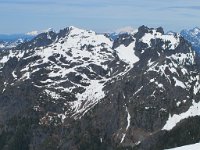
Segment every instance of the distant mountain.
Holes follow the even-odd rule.
[[[124,27],[116,30],[116,31],[108,33],[106,34],[113,40],[114,40],[120,36],[118,35],[127,34],[133,34],[138,31],[137,30],[137,29],[132,28],[134,27],[126,26],[128,27]]]
[[[3,49],[9,49],[14,47],[17,46],[17,45],[22,43],[26,41],[29,41],[35,37],[35,35],[19,34],[0,34],[0,50]]]
[[[3,40],[6,41],[15,41],[19,39],[31,39],[34,37],[32,35],[22,34],[0,34],[0,40],[3,41]]]
[[[8,40],[10,41],[2,40],[0,42],[0,49],[7,49],[15,47],[19,44],[23,43],[25,41],[22,39],[17,39],[16,41],[12,41]]]
[[[25,42],[28,41],[32,40],[34,37],[42,33],[50,32],[51,31],[55,31],[51,28],[48,28],[50,29],[39,31],[33,31],[23,34],[0,34],[0,50],[4,49],[8,49],[13,48],[20,44]]]
[[[194,28],[189,30],[183,30],[181,31],[181,35],[192,44],[193,48],[199,53],[200,53],[200,29],[197,27]]]
[[[26,33],[26,35],[32,36],[36,36],[42,33],[53,31],[55,32],[53,28],[48,28],[48,29],[40,31],[35,31],[37,30]]]
[[[182,146],[200,142],[200,58],[193,49],[190,43],[177,33],[173,33],[165,34],[163,28],[149,28],[145,26],[141,26],[135,32],[125,33],[120,33],[114,40],[104,34],[98,34],[93,31],[81,29],[71,26],[57,32],[51,31],[45,32],[38,35],[31,40],[20,44],[14,48],[0,52],[0,150],[105,150],[160,150]]]

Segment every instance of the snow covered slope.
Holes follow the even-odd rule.
[[[195,143],[197,144],[193,144],[180,147],[169,149],[167,150],[199,150],[200,148],[200,143]]]

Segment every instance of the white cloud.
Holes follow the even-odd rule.
[[[115,31],[117,33],[130,33],[135,31],[136,29],[130,26],[127,26],[120,28]]]

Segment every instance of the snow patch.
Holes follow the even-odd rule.
[[[127,118],[127,124],[126,131],[127,133],[128,128],[130,127],[131,117],[127,107],[126,105]],[[124,141],[126,134],[125,132],[124,134],[123,132],[121,142],[119,143],[122,143]]]
[[[127,27],[123,27],[121,28],[116,30],[115,33],[119,34],[128,33],[135,33],[139,30],[138,29],[134,29],[134,28],[130,26],[125,26]]]
[[[44,90],[46,94],[50,96],[51,98],[56,99],[60,99],[62,97],[60,95],[55,92],[51,91],[47,89]]]
[[[174,77],[173,78],[175,81],[175,86],[178,86],[185,89],[186,88],[185,84],[181,81]]]
[[[16,76],[15,71],[13,71],[12,74],[15,79],[17,79],[17,74]]]
[[[196,116],[200,116],[200,102],[197,103],[193,100],[192,106],[185,112],[180,114],[175,114],[172,116],[170,115],[172,114],[170,114],[168,119],[162,130],[169,130],[173,129],[176,125],[176,124],[182,120],[187,118]]]
[[[104,84],[98,82],[100,81],[96,80],[91,80],[90,85],[87,87],[86,88],[85,92],[81,94],[80,93],[76,95],[77,99],[77,101],[73,102],[71,102],[71,106],[74,112],[75,119],[81,118],[85,113],[101,100],[101,99],[105,97],[105,94],[103,90]],[[78,113],[79,114],[83,115],[82,116],[77,118]]]
[[[200,148],[200,143],[195,143],[197,144],[192,144],[188,145],[175,148],[167,149],[168,150],[199,150]]]
[[[142,90],[143,86],[142,86],[132,95],[134,96]]]
[[[127,47],[123,45],[123,44],[116,48],[117,53],[120,59],[125,62],[131,65],[132,67],[133,65],[134,64],[139,61],[139,59],[135,54],[134,48],[135,46],[135,42],[134,42],[132,43],[128,46]]]

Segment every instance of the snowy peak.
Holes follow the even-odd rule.
[[[180,41],[179,36],[180,35],[164,34],[164,33],[163,29],[160,27],[155,29],[146,27],[145,26],[141,26],[138,30],[138,34],[136,35],[139,39],[140,37],[140,41],[148,45],[148,47],[152,47],[151,46],[156,44],[157,45],[162,47],[162,49],[169,49],[174,50],[178,45]]]
[[[41,32],[37,31],[33,31],[26,33],[26,35],[36,36]]]
[[[30,32],[27,32],[26,35],[35,36],[39,35],[39,34],[43,33],[52,32],[50,31],[54,32],[56,31],[52,28],[49,28],[44,30],[39,31],[35,30]]]
[[[45,32],[56,32],[53,28],[49,28],[45,30],[43,31]]]
[[[144,62],[145,61],[151,60],[158,59],[163,55],[170,55],[176,53],[184,54],[190,52],[190,49],[188,49],[189,46],[187,42],[178,34],[165,34],[163,29],[161,27],[157,28],[149,28],[145,26],[140,26],[142,27],[139,27],[137,32],[132,34],[121,34],[117,36],[113,43],[113,49],[115,49],[120,59],[127,63],[131,65],[131,66],[140,60]],[[184,45],[188,45],[186,46],[184,48]]]
[[[164,30],[161,27],[157,28],[149,28],[145,26],[142,26],[138,28],[137,32],[133,32],[130,34],[126,33],[122,34],[119,34],[114,40],[114,47],[116,47],[118,46],[120,41],[126,45],[126,46],[131,43],[129,42],[136,41],[136,48],[138,45],[141,52],[141,49],[144,53],[144,50],[149,48],[152,47],[160,47],[160,49],[165,50],[173,50],[177,48],[180,42],[180,35],[178,34],[164,34]]]
[[[139,29],[136,29],[130,26],[126,26],[128,27],[125,27],[118,29],[114,32],[108,33],[106,34],[113,40],[114,40],[120,36],[118,35],[128,34],[132,34],[132,35],[136,33],[138,30]]]
[[[134,28],[130,26],[127,26],[116,30],[114,33],[118,34],[129,33],[133,33],[137,32],[137,29]]]

